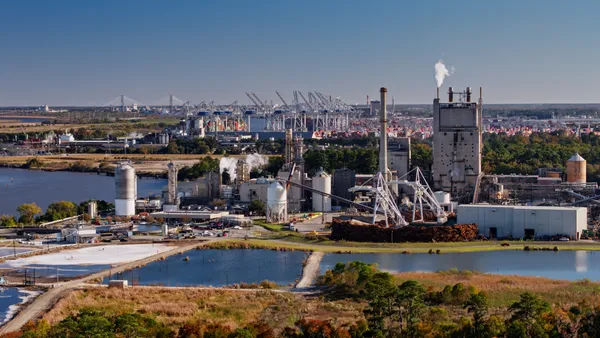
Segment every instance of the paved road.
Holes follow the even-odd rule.
[[[324,255],[322,252],[313,252],[308,259],[303,271],[302,279],[300,281],[296,286],[296,288],[307,288],[313,285],[318,274],[320,266],[320,263]]]
[[[64,294],[81,285],[92,280],[107,277],[111,273],[116,273],[125,271],[140,265],[144,265],[164,257],[176,254],[190,250],[200,245],[204,245],[210,241],[207,241],[179,247],[175,247],[171,250],[160,253],[143,259],[128,263],[123,264],[117,267],[106,270],[78,279],[66,282],[60,283],[35,299],[32,303],[21,311],[17,316],[0,328],[0,334],[5,334],[11,332],[20,330],[28,321],[38,319],[53,306]]]

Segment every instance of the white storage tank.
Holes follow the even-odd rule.
[[[442,191],[436,191],[435,193],[434,191],[434,196],[439,204],[446,204],[450,203],[451,199],[450,193],[449,193]]]
[[[322,168],[312,177],[312,185],[313,189],[323,192],[327,194],[331,194],[331,175],[327,174]],[[330,197],[322,195],[318,193],[313,192],[312,197],[312,210],[319,212],[327,212],[331,211],[331,201]]]
[[[115,199],[115,215],[120,216],[131,216],[135,215],[135,201],[137,198],[137,179],[134,168],[129,163],[119,163],[115,170],[115,188],[116,192]]]
[[[274,223],[287,221],[287,193],[285,187],[280,183],[276,181],[270,184],[267,189],[267,208],[266,212],[267,222],[272,222]]]

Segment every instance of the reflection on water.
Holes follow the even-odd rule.
[[[473,270],[481,272],[511,275],[538,276],[564,280],[577,280],[585,278],[592,280],[600,280],[600,265],[590,264],[595,258],[600,260],[600,252],[588,251],[563,251],[557,252],[537,251],[529,252],[518,250],[512,251],[495,251],[460,253],[448,253],[439,255],[415,254],[403,255],[399,253],[357,254],[326,254],[321,263],[321,273],[332,268],[338,262],[344,263],[356,260],[368,263],[377,263],[381,270],[394,273],[401,272],[434,272],[456,268],[460,270]]]
[[[179,255],[170,256],[163,261],[157,261],[136,269],[130,270],[121,274],[113,275],[110,279],[127,279],[131,284],[152,285],[185,286],[192,285],[203,285],[220,286],[243,282],[250,283],[258,283],[264,280],[275,282],[280,285],[287,285],[294,282],[302,276],[302,262],[306,254],[301,251],[245,250],[241,249],[233,249],[231,250],[192,250]],[[107,283],[109,279],[106,279],[102,283]],[[185,261],[186,256],[189,260]]]

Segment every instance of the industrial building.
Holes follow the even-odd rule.
[[[335,195],[348,200],[354,200],[354,194],[348,190],[356,186],[356,173],[354,170],[343,168],[334,171],[333,176],[333,183],[332,187],[333,195]],[[346,203],[335,201],[339,206],[349,207]]]
[[[482,120],[481,93],[479,104],[471,101],[471,87],[467,88],[465,92],[457,93],[450,87],[448,93],[448,103],[441,103],[439,96],[433,101],[433,177],[434,189],[449,192],[458,198],[465,193],[472,193],[476,187],[481,170],[482,138]],[[459,102],[454,102],[454,95],[458,96]]]
[[[390,138],[388,148],[389,166],[388,166],[391,171],[394,172],[397,177],[402,177],[410,171],[411,167],[410,158],[411,160],[411,149],[410,151],[411,144],[410,137],[400,137],[398,138]]]
[[[489,238],[512,238],[535,239],[546,239],[552,236],[568,236],[573,240],[578,240],[587,226],[587,208],[581,207],[561,207],[494,205],[480,204],[473,204],[471,205],[459,205],[457,215],[459,224],[477,224],[481,234]]]

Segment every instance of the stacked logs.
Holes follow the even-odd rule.
[[[332,231],[331,236],[331,240],[343,240],[359,242],[456,242],[473,240],[478,238],[478,230],[477,225],[473,224],[454,225],[450,226],[443,225],[437,226],[407,226],[399,228],[386,228],[381,222],[375,225],[354,221],[343,221],[334,219],[331,226]]]

